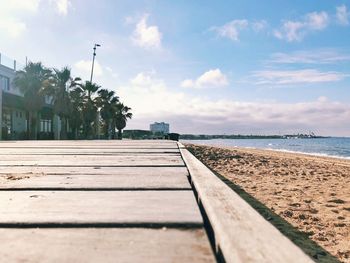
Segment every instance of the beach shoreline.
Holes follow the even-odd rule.
[[[186,144],[187,148],[199,159],[211,169],[241,188],[301,232],[306,233],[308,237],[343,262],[350,263],[350,160],[341,158],[310,155],[312,154],[295,153],[273,150],[232,147],[220,147]]]

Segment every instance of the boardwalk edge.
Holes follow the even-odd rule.
[[[315,262],[298,247],[282,234],[221,180],[201,162],[188,151],[184,145],[178,143],[181,154],[190,174],[190,179],[193,187],[198,196],[198,202],[203,208],[213,233],[213,237],[209,237],[215,241],[215,252],[221,255],[226,262],[284,262],[288,263],[297,262]]]

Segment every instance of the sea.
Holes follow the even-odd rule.
[[[213,146],[240,147],[260,149],[266,149],[287,152],[300,153],[312,155],[334,157],[346,159],[350,159],[350,137],[332,137],[328,138],[304,138],[282,139],[222,139],[200,140],[181,140],[181,142]]]

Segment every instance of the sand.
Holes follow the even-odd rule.
[[[350,263],[350,160],[314,156],[265,150],[238,148],[219,148],[203,146],[186,145],[194,154],[211,169],[230,180],[285,220],[290,224],[307,235],[311,239],[342,262]],[[319,259],[318,255],[314,255],[314,259]]]

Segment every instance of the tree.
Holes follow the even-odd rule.
[[[67,139],[67,120],[72,112],[72,108],[71,101],[69,94],[69,90],[76,88],[79,84],[80,78],[75,78],[73,79],[71,75],[71,70],[67,67],[65,67],[61,70],[53,69],[53,73],[52,84],[47,89],[48,96],[49,94],[54,99],[52,100],[54,113],[60,117],[61,123],[61,139]]]
[[[119,98],[116,96],[114,91],[109,91],[106,89],[102,89],[98,91],[98,95],[99,95],[96,99],[96,103],[97,105],[100,109],[100,115],[104,123],[103,127],[104,134],[106,138],[110,139],[110,132],[112,128],[112,124],[113,118],[115,111],[115,105],[119,102]]]
[[[124,103],[117,103],[115,106],[115,118],[114,116],[115,124],[116,129],[117,127],[118,133],[118,139],[121,140],[122,138],[122,131],[126,126],[127,119],[131,119],[133,115],[131,112],[128,112],[132,109],[122,104]]]
[[[35,63],[29,62],[27,66],[21,71],[17,71],[14,79],[14,83],[20,90],[24,96],[24,105],[27,111],[27,121],[28,119],[27,132],[30,139],[37,139],[38,130],[38,126],[39,112],[44,104],[45,102],[44,89],[50,84],[51,70],[46,68],[45,68],[41,62]]]
[[[70,104],[69,111],[69,119],[68,119],[70,127],[72,128],[74,139],[78,139],[78,135],[80,127],[83,125],[83,112],[84,100],[85,96],[83,91],[80,87],[76,87],[75,89],[69,91]]]
[[[81,84],[81,88],[84,93],[84,98],[82,110],[84,136],[87,138],[93,138],[95,134],[96,128],[98,124],[97,119],[97,111],[96,100],[92,99],[92,95],[97,92],[100,88],[100,86],[94,83],[89,82],[91,81],[86,81],[82,86]]]

